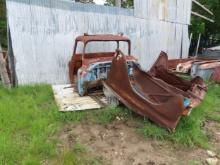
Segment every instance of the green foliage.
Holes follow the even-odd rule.
[[[5,0],[0,0],[0,43],[2,46],[2,47],[6,48],[7,46],[7,30],[6,15]]]
[[[197,12],[210,18],[214,19],[215,22],[213,23],[207,21],[198,17],[194,16],[192,16],[192,20],[191,22],[192,26],[190,28],[190,33],[191,31],[194,35],[193,41],[192,42],[196,44],[198,38],[198,34],[200,33],[202,34],[202,38],[201,47],[209,47],[220,44],[220,30],[219,32],[220,26],[220,1],[218,0],[200,0],[199,2],[204,5],[214,13],[214,16],[213,16],[209,14],[201,8],[195,4],[194,3],[193,8],[192,10]]]
[[[122,0],[122,7],[125,8],[132,8],[134,6],[133,1],[134,0]],[[106,5],[115,6],[115,0],[106,0]]]
[[[220,44],[220,30],[219,32],[220,26],[220,1],[218,0],[200,0],[200,3],[203,4],[214,13],[214,16],[209,15],[209,14],[195,4],[193,2],[193,11],[194,11],[206,16],[215,20],[215,23],[211,23],[205,20],[198,17],[192,15],[191,24],[191,25],[189,28],[190,33],[193,33],[192,45],[193,47],[192,49],[194,50],[194,46],[195,47],[200,33],[202,34],[202,38],[201,47],[208,47]],[[127,1],[122,1],[122,7],[126,8],[133,7],[133,0],[125,0]],[[106,2],[106,6],[107,5],[115,6],[115,0],[107,0]]]

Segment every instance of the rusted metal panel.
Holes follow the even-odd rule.
[[[190,103],[188,107],[184,112],[184,115],[188,115],[190,113],[191,109],[197,106],[201,103],[205,96],[207,89],[206,85],[202,78],[198,76],[191,80],[192,81],[184,80],[177,76],[168,70],[168,57],[166,53],[162,51],[158,59],[148,73],[155,77],[162,80],[163,81],[172,86],[173,90],[174,90],[178,93],[190,99]]]
[[[220,66],[219,66],[215,68],[213,73],[211,77],[211,80],[217,83],[220,83]]]
[[[78,36],[76,39],[76,41],[80,41],[85,43],[89,42],[98,41],[117,41],[115,42],[120,41],[125,41],[130,43],[130,39],[124,36],[123,35],[123,34],[116,35],[110,34],[95,34],[91,35],[89,34],[85,34],[81,36]]]
[[[129,38],[126,37],[121,35],[103,34],[93,35],[85,34],[82,36],[77,36],[74,48],[73,55],[69,63],[69,75],[71,83],[77,83],[77,85],[78,93],[82,96],[88,94],[89,90],[96,89],[102,87],[101,83],[101,79],[102,80],[107,78],[107,74],[110,68],[112,60],[115,54],[115,49],[119,49],[121,44],[122,43],[126,42],[127,44],[128,53],[126,57],[127,62],[129,66],[128,69],[128,73],[132,72],[131,71],[131,67],[132,63],[137,61],[137,59],[130,55],[131,46]],[[98,50],[94,53],[89,53],[86,51],[88,43],[93,43],[96,42],[94,43],[106,42],[104,43],[115,42],[117,46],[113,49],[109,49],[108,52],[99,52]],[[79,53],[77,52],[76,51],[78,47],[79,43],[83,43],[83,51]]]
[[[214,73],[217,74],[218,72],[218,67],[220,67],[220,62],[217,60],[208,60],[210,61],[204,60],[206,61],[199,62],[195,62],[192,64],[191,71],[191,75],[192,77],[199,76],[203,78],[205,80],[210,80],[215,71],[216,68],[217,73]],[[215,75],[216,78],[217,75]]]
[[[113,59],[111,68],[109,72],[108,77],[106,81],[104,81],[104,86],[109,90],[125,105],[139,114],[147,117],[151,120],[160,125],[170,130],[174,130],[185,108],[183,103],[184,99],[182,95],[176,94],[167,88],[162,83],[161,85],[161,80],[157,80],[155,79],[147,73],[143,71],[138,67],[134,64],[133,72],[133,76],[129,77],[127,70],[127,65],[125,57],[121,51],[117,56]]]

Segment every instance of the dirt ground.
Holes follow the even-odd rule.
[[[206,164],[206,158],[208,158],[207,151],[203,149],[197,148],[189,148],[178,145],[174,145],[170,142],[166,141],[162,141],[147,139],[138,133],[136,128],[139,126],[133,122],[116,121],[112,123],[107,125],[96,125],[89,123],[84,122],[79,124],[71,125],[66,125],[59,134],[59,138],[62,143],[62,148],[67,148],[74,145],[74,143],[79,143],[84,145],[89,148],[90,151],[98,157],[100,157],[106,164],[119,165],[170,165],[174,164],[175,165],[202,164]],[[213,140],[211,143],[215,146],[214,150],[220,149],[220,133],[216,131],[219,129],[214,122],[207,122],[205,125],[205,131],[208,131]]]

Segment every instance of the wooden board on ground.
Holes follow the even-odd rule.
[[[64,84],[66,85],[53,85],[52,87],[54,94],[56,102],[57,103],[59,107],[59,111],[63,112],[78,111],[94,109],[98,109],[103,107],[107,105],[107,102],[105,97],[103,96],[105,95],[96,94],[98,95],[80,97],[79,95],[73,87],[69,84]]]

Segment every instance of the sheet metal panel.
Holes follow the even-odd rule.
[[[184,56],[188,56],[188,25],[185,23],[166,21],[162,14],[155,10],[162,8],[156,5],[162,1],[149,0],[143,1],[135,0],[136,7],[134,10],[94,5],[88,5],[66,1],[52,0],[7,0],[8,19],[11,32],[12,44],[14,54],[16,61],[16,71],[19,84],[36,83],[65,84],[69,82],[68,77],[68,69],[67,64],[72,54],[75,37],[86,32],[90,34],[101,33],[117,33],[122,32],[131,38],[132,44],[132,54],[138,57],[143,68],[148,70],[158,56],[161,50],[167,52],[171,58],[179,58],[181,53],[184,52]],[[104,50],[115,49],[115,45],[97,44],[98,45],[90,44],[88,51],[92,51],[100,49]],[[122,45],[124,52],[128,51],[126,45]],[[147,13],[149,17],[144,18],[143,13]],[[166,0],[164,0],[162,6],[168,4]],[[144,3],[141,6],[140,2]],[[174,10],[172,11],[175,16]],[[142,8],[144,6],[147,8]]]
[[[135,0],[134,3],[134,13],[136,17],[147,19],[159,20],[176,23],[185,24],[190,24],[190,20],[191,10],[192,1],[190,0],[143,0]]]

